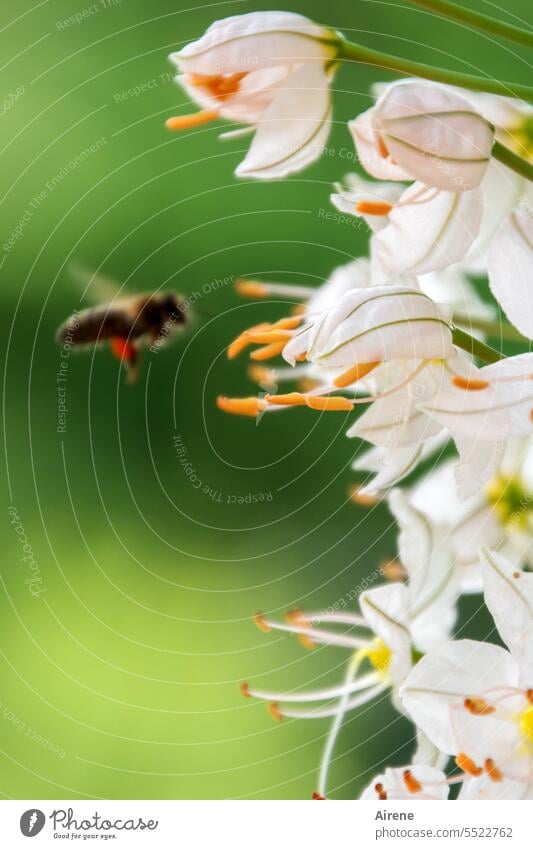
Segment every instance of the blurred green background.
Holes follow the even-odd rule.
[[[349,502],[350,463],[359,446],[345,438],[345,415],[321,416],[301,409],[255,422],[223,415],[213,405],[217,393],[252,394],[244,362],[226,362],[224,347],[245,326],[284,314],[287,306],[239,300],[228,281],[242,274],[319,285],[335,266],[367,251],[365,231],[324,219],[330,184],[349,170],[352,145],[344,122],[369,105],[369,83],[388,76],[366,67],[343,67],[336,78],[335,124],[330,143],[333,153],[302,174],[280,183],[239,182],[231,176],[244,151],[243,141],[217,142],[218,124],[173,136],[163,129],[166,117],[189,109],[184,96],[170,80],[169,52],[198,37],[215,18],[269,7],[269,2],[224,2],[198,6],[166,0],[27,1],[3,10],[0,31],[2,65],[1,166],[2,245],[24,218],[14,247],[0,252],[5,460],[8,468],[2,562],[1,627],[0,793],[13,798],[308,798],[315,787],[316,769],[328,724],[322,720],[272,722],[262,703],[241,699],[239,681],[276,689],[338,681],[347,657],[342,649],[303,650],[294,639],[258,632],[250,618],[258,608],[277,617],[296,604],[319,609],[347,597],[395,546],[395,531],[384,505],[366,511]],[[145,356],[140,382],[129,388],[108,350],[69,357],[65,433],[57,433],[60,351],[53,341],[56,327],[73,310],[90,303],[66,269],[73,260],[117,279],[128,293],[163,287],[202,295],[192,329],[163,351]],[[503,45],[395,2],[305,0],[282,5],[334,26],[366,44],[428,62],[528,82],[530,67],[514,46]],[[404,762],[412,745],[410,728],[385,700],[345,723],[332,773],[333,795],[352,798],[384,762]],[[26,581],[32,575],[7,511],[15,508],[43,582],[34,598]],[[526,16],[530,0],[510,0],[501,17]],[[178,434],[195,475],[191,484],[175,448]],[[472,617],[464,634],[476,634],[476,598],[462,605]],[[262,493],[265,501],[235,505],[231,497]],[[64,19],[90,9],[80,23],[66,25]],[[89,147],[92,151],[75,168],[68,164]]]

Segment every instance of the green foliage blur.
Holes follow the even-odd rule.
[[[352,168],[353,148],[345,122],[370,105],[369,84],[392,76],[358,64],[342,67],[335,80],[335,124],[323,159],[303,173],[278,183],[241,182],[232,177],[248,139],[218,142],[219,123],[176,135],[164,130],[165,118],[188,110],[185,94],[172,82],[168,53],[197,38],[214,19],[270,7],[261,1],[201,4],[163,0],[56,0],[3,6],[0,28],[2,64],[0,314],[4,359],[3,398],[6,475],[0,625],[0,793],[11,798],[310,798],[327,726],[325,720],[272,722],[263,703],[241,698],[239,681],[275,690],[338,682],[348,656],[342,649],[322,648],[308,653],[292,638],[257,631],[251,617],[259,609],[278,617],[297,605],[313,609],[348,603],[382,559],[395,554],[395,531],[385,505],[365,510],[350,502],[351,462],[361,446],[345,438],[345,414],[323,415],[300,409],[254,421],[226,416],[215,408],[216,394],[254,394],[245,359],[227,362],[224,348],[242,328],[286,314],[287,305],[240,300],[231,283],[241,275],[319,285],[337,265],[367,253],[366,230],[328,218],[330,185]],[[58,381],[62,356],[53,334],[61,321],[99,296],[95,285],[87,293],[70,271],[73,262],[116,280],[126,293],[170,288],[196,299],[190,329],[169,346],[143,358],[141,380],[131,388],[107,349],[68,357],[66,382]],[[436,64],[526,83],[530,71],[523,52],[396,2],[289,0],[282,6],[333,26],[366,45]],[[410,725],[384,700],[346,721],[332,771],[333,796],[353,798],[384,763],[403,763],[413,747]],[[475,597],[462,605],[463,633],[471,636],[487,626]],[[497,13],[509,21],[528,12],[529,0],[513,0]],[[67,408],[58,432],[60,401]]]

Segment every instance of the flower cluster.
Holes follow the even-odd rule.
[[[349,174],[334,186],[330,202],[344,214],[364,219],[369,230],[369,254],[336,269],[320,288],[245,279],[237,281],[241,296],[286,298],[292,304],[287,317],[243,330],[227,349],[230,359],[250,350],[250,377],[266,390],[246,398],[218,397],[221,411],[252,417],[296,407],[351,416],[360,406],[365,410],[350,423],[346,434],[370,445],[357,453],[353,469],[367,476],[357,488],[357,501],[386,500],[399,526],[397,579],[361,593],[358,612],[291,611],[284,623],[258,613],[255,622],[263,631],[280,630],[296,635],[307,648],[320,644],[343,647],[350,653],[343,682],[327,688],[279,693],[243,683],[242,695],[267,700],[272,717],[331,718],[315,798],[326,798],[333,750],[345,714],[389,693],[394,707],[413,722],[417,747],[411,763],[379,774],[362,794],[362,799],[447,799],[451,785],[460,784],[460,799],[533,798],[533,576],[526,571],[533,565],[533,357],[527,346],[533,335],[533,166],[533,107],[521,100],[501,95],[506,85],[490,84],[488,93],[477,78],[426,69],[426,78],[412,77],[374,86],[375,104],[347,124],[364,174]],[[201,38],[170,57],[179,69],[178,81],[202,111],[168,120],[169,129],[192,127],[219,118],[246,125],[224,137],[253,133],[251,145],[235,175],[263,179],[282,178],[311,164],[320,154],[328,135],[332,111],[331,83],[342,59],[368,55],[334,31],[293,13],[263,12],[232,17],[213,24]],[[460,595],[481,592],[506,649],[491,643],[452,639]],[[429,456],[435,459],[433,470],[404,489],[397,488]],[[477,287],[480,276],[487,276],[494,302],[488,303]],[[523,346],[510,357],[498,349],[504,339]],[[446,445],[453,446],[458,457],[439,462]],[[278,356],[286,362],[281,367],[269,365]],[[281,393],[279,383],[297,383]]]

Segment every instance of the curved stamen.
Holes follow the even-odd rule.
[[[370,640],[351,637],[325,630],[280,623],[269,619],[259,614],[255,618],[256,623],[260,629],[266,632],[270,630],[275,630],[298,635],[302,635],[314,643],[332,645],[354,649],[367,648]]]
[[[326,688],[322,688],[294,693],[290,692],[286,693],[256,689],[246,684],[241,685],[241,694],[247,697],[256,698],[271,702],[303,703],[310,702],[327,701],[367,689],[379,682],[379,676],[373,671],[358,678],[350,684],[343,684]]]
[[[302,285],[296,285],[280,283],[273,283],[266,281],[251,280],[240,278],[234,284],[235,290],[239,295],[252,298],[265,298],[269,295],[277,295],[283,297],[308,300],[317,290],[315,288]]]
[[[166,120],[165,125],[167,129],[174,131],[179,131],[185,129],[193,128],[213,121],[219,118],[219,113],[215,110],[204,109],[195,113],[179,116],[172,117]]]
[[[281,709],[278,704],[278,710],[282,717],[308,719],[329,718],[338,716],[340,706],[336,705],[329,708],[322,708],[310,711],[286,709]],[[343,708],[343,713],[360,706],[370,701],[387,689],[387,685],[380,684],[368,689],[358,696],[348,701]]]

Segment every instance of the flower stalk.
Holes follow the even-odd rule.
[[[338,48],[338,58],[358,62],[402,74],[419,77],[436,82],[465,88],[473,91],[484,92],[510,97],[520,98],[528,102],[533,102],[533,87],[525,84],[494,80],[466,73],[440,68],[392,55],[357,44],[340,38]]]
[[[453,343],[458,347],[488,364],[496,363],[505,358],[505,355],[478,339],[472,336],[465,331],[454,326],[452,333]]]
[[[450,0],[407,0],[412,4],[451,20],[461,23],[470,28],[474,28],[492,35],[504,38],[529,47],[533,47],[533,32],[522,28],[515,25],[500,21],[488,15],[467,8]]]

